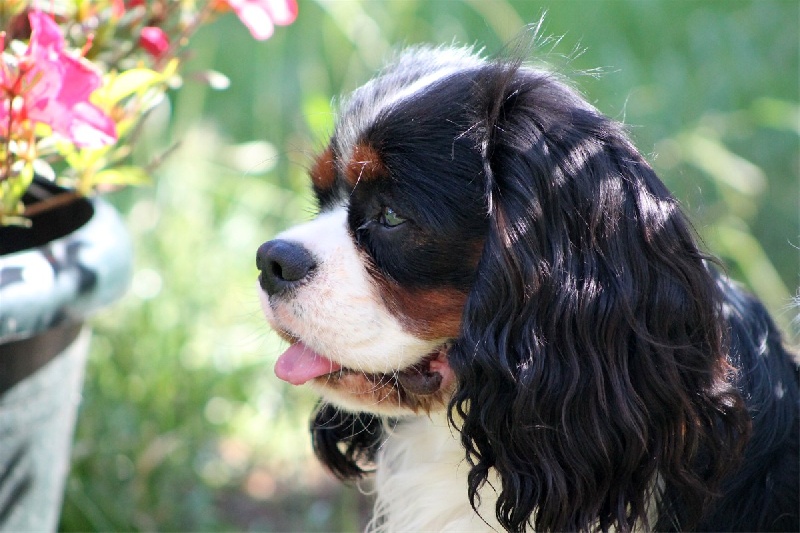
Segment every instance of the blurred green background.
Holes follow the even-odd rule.
[[[234,16],[225,16],[196,36],[189,72],[212,68],[230,77],[231,88],[217,92],[186,75],[183,86],[152,116],[137,157],[146,162],[177,140],[181,146],[159,169],[153,187],[125,191],[111,197],[125,214],[136,245],[136,272],[128,296],[97,319],[61,526],[63,531],[164,530],[352,531],[358,529],[369,500],[355,488],[343,489],[315,464],[305,428],[315,400],[309,391],[292,389],[272,376],[272,366],[283,345],[263,324],[256,294],[254,256],[258,245],[292,223],[310,218],[313,207],[304,173],[333,126],[332,98],[365,82],[394,47],[421,42],[475,44],[493,55],[546,14],[535,57],[566,73],[597,108],[628,125],[636,143],[682,202],[709,250],[723,258],[732,274],[761,296],[787,330],[797,310],[788,308],[799,275],[798,179],[800,3],[796,0],[712,1],[405,1],[299,0],[300,18],[264,43],[255,42]]]

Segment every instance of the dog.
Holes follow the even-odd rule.
[[[403,51],[380,73],[342,102],[334,132],[308,173],[320,209],[314,219],[283,232],[258,248],[259,292],[267,322],[291,345],[275,364],[276,376],[294,385],[309,384],[322,398],[310,424],[314,452],[331,472],[346,481],[374,474],[376,502],[368,529],[382,531],[799,530],[798,366],[764,307],[725,276],[718,262],[701,250],[688,218],[618,123],[600,113],[556,74],[514,59],[487,59],[469,48],[419,47]]]

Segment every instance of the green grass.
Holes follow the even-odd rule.
[[[342,490],[313,461],[306,426],[315,398],[305,390],[291,388],[273,377],[272,366],[283,345],[262,322],[256,293],[254,255],[259,244],[294,222],[307,219],[313,209],[304,171],[333,124],[332,97],[367,80],[392,47],[420,42],[477,44],[496,54],[547,10],[543,34],[564,37],[544,44],[533,54],[569,74],[595,106],[627,124],[637,144],[684,205],[710,250],[724,258],[731,272],[761,296],[784,325],[792,319],[785,306],[798,284],[798,123],[798,24],[800,8],[796,1],[681,2],[677,1],[456,2],[415,0],[388,2],[300,0],[300,19],[265,43],[255,43],[232,16],[221,20],[195,39],[193,69],[216,68],[231,78],[231,89],[217,93],[186,78],[184,88],[153,116],[138,157],[145,162],[177,140],[182,144],[160,169],[153,187],[124,191],[111,198],[125,214],[136,245],[136,272],[129,295],[94,321],[95,332],[61,527],[65,531],[148,530],[188,531],[207,530],[316,531],[358,529],[366,499],[354,490]]]

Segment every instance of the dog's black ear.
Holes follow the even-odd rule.
[[[460,386],[451,403],[451,422],[458,428],[470,462],[469,493],[473,506],[480,510],[478,489],[490,482],[498,493],[496,517],[509,531],[546,530],[632,529],[635,523],[649,527],[650,500],[667,486],[690,511],[681,527],[690,527],[739,453],[749,423],[741,399],[730,381],[720,297],[689,225],[675,201],[617,124],[606,118],[550,74],[513,65],[499,65],[476,84],[474,134],[483,156],[490,227],[472,292],[465,307],[462,332],[449,357]],[[500,475],[500,487],[494,485],[493,471]]]
[[[335,476],[342,480],[359,479],[371,472],[377,450],[383,439],[383,421],[379,417],[365,413],[356,414],[344,411],[330,404],[321,401],[311,420],[312,445],[316,456]]]

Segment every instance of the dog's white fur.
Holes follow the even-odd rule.
[[[444,412],[429,416],[421,416],[406,419],[392,429],[377,458],[375,483],[376,499],[373,517],[366,530],[372,533],[422,532],[479,532],[504,530],[495,519],[495,494],[492,487],[485,487],[481,492],[481,517],[473,511],[466,496],[467,476],[470,470],[456,432],[448,425]]]

